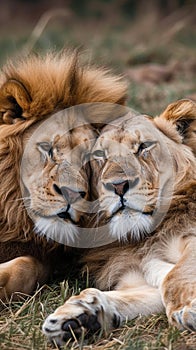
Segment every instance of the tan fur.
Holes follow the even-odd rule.
[[[140,314],[145,315],[159,312],[165,309],[169,322],[181,329],[196,331],[196,178],[195,140],[194,129],[196,117],[195,104],[187,99],[170,104],[161,115],[153,120],[143,116],[132,118],[130,114],[117,120],[111,125],[104,128],[92,150],[93,156],[98,149],[104,151],[106,155],[92,161],[92,166],[94,170],[93,187],[96,188],[101,210],[105,213],[100,216],[100,224],[109,223],[108,229],[113,237],[122,241],[92,250],[85,258],[90,272],[95,278],[95,282],[98,289],[86,289],[80,295],[69,299],[51,315],[47,318],[43,326],[43,330],[46,335],[61,345],[71,334],[69,327],[73,327],[77,334],[82,334],[81,327],[88,331],[92,331],[97,327],[110,329],[121,324],[124,320],[131,320]],[[151,230],[146,231],[146,226],[153,224],[154,216],[153,211],[158,205],[160,196],[164,197],[171,196],[169,205],[162,221]],[[153,141],[152,145],[138,153],[141,142]],[[125,206],[120,212],[114,208],[122,199]],[[123,191],[126,181],[129,181],[129,188]],[[174,184],[172,192],[170,186],[172,176]],[[78,321],[78,326],[72,323],[73,319]],[[162,185],[165,190],[161,195]],[[171,166],[172,172],[167,172]],[[128,222],[131,226],[127,230]]]
[[[124,104],[126,97],[126,85],[119,76],[113,76],[109,71],[81,63],[77,52],[66,51],[60,54],[50,53],[43,57],[35,55],[26,58],[16,59],[4,66],[0,75],[0,169],[1,177],[0,200],[0,262],[2,263],[23,255],[32,255],[32,262],[36,257],[38,270],[41,260],[45,269],[44,275],[49,273],[51,262],[58,258],[59,246],[54,242],[49,242],[43,237],[36,235],[34,231],[34,226],[24,206],[20,186],[20,169],[23,152],[27,140],[39,125],[40,121],[46,119],[56,112],[65,108],[83,103],[100,102],[107,102]],[[21,284],[17,282],[18,277],[10,266],[7,273],[12,281],[11,288],[9,282],[6,287],[4,282],[5,268],[0,266],[0,285],[9,298],[13,292],[20,291],[28,293],[35,287],[37,282],[43,283],[43,278],[37,278],[32,264],[32,288],[23,288],[22,278]],[[78,129],[77,134],[78,141],[84,134],[83,130]],[[13,259],[11,266],[17,266]]]
[[[0,269],[1,286],[0,291],[0,299],[3,300],[9,301],[11,294],[13,300],[18,297],[18,292],[22,294],[30,294],[35,286],[35,281],[42,283],[46,280],[47,275],[44,266],[36,259],[31,256],[22,256],[24,257],[19,257],[9,261],[1,264]],[[16,296],[13,292],[17,292]],[[31,277],[34,276],[34,278]]]

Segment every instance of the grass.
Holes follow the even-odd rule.
[[[55,344],[49,344],[41,332],[41,328],[43,321],[48,314],[52,312],[55,308],[63,303],[64,298],[68,291],[70,296],[70,290],[74,295],[73,288],[68,286],[68,281],[65,283],[52,284],[49,286],[46,285],[37,290],[33,296],[21,296],[21,301],[12,303],[8,305],[2,305],[0,324],[0,338],[1,350],[39,350],[56,349]],[[113,331],[106,335],[97,335],[92,339],[67,344],[62,348],[71,350],[78,349],[88,350],[92,349],[109,350],[109,349],[120,350],[184,350],[195,349],[196,336],[185,331],[181,332],[174,328],[168,325],[167,320],[165,315],[161,314],[159,315],[153,315],[149,317],[138,317],[137,319],[127,323],[121,328]]]
[[[113,67],[115,71],[123,73],[129,82],[129,106],[143,113],[154,115],[159,113],[172,101],[195,94],[195,66],[193,62],[196,48],[193,27],[187,25],[169,38],[169,33],[166,29],[166,42],[160,41],[160,32],[156,29],[147,31],[142,21],[131,24],[120,20],[116,23],[111,20],[103,24],[92,20],[66,22],[66,25],[57,23],[47,27],[37,42],[35,48],[43,51],[52,46],[58,49],[71,44],[73,46],[81,45],[89,48],[84,53],[88,60],[91,55],[94,61]],[[64,301],[66,297],[79,292],[86,283],[80,275],[78,280],[67,280],[63,283],[58,281],[41,287],[31,296],[21,296],[21,301],[1,305],[0,328],[0,350],[43,350],[57,348],[54,344],[49,344],[41,332],[41,328],[44,318]],[[80,343],[67,344],[64,349],[81,349],[148,350],[193,350],[196,346],[196,335],[186,332],[181,332],[169,326],[165,314],[147,317],[139,317],[131,322],[126,323],[122,328],[114,331],[107,335],[97,335],[95,339]],[[177,62],[178,66],[170,81],[161,81],[156,84],[145,80],[141,81],[132,80],[129,75],[129,70],[145,63],[155,63],[167,65],[173,61]],[[15,38],[8,32],[0,40],[0,61],[2,65],[8,56],[12,56],[16,53],[23,50],[29,37],[29,28],[23,29],[23,34],[19,29]]]

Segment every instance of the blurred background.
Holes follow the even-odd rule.
[[[0,0],[0,67],[4,64],[8,59],[34,51],[44,52],[50,49],[60,50],[66,47],[80,47],[83,52],[84,59],[111,68],[115,72],[123,74],[129,83],[129,105],[141,112],[155,115],[165,108],[168,103],[177,99],[188,97],[196,100],[195,84],[196,72],[196,0],[77,0]]]

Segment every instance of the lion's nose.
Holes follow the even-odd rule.
[[[105,186],[107,190],[113,191],[118,195],[122,197],[128,190],[136,186],[139,181],[139,179],[137,178],[133,180],[134,181],[128,180],[123,181],[108,183],[106,183]]]
[[[71,204],[75,202],[80,199],[85,197],[86,193],[85,191],[77,191],[65,186],[59,187],[55,184],[54,183],[53,187],[56,193],[60,194],[61,195],[66,199],[69,204]]]

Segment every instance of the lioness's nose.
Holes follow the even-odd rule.
[[[126,179],[126,181],[124,181],[120,183],[112,183],[112,185],[114,188],[115,193],[120,196],[122,196],[128,191],[129,187],[129,183]]]
[[[85,197],[86,193],[85,191],[77,191],[65,186],[59,187],[55,184],[54,183],[53,187],[56,192],[57,193],[61,195],[66,199],[69,204],[71,204],[75,202],[80,199]]]

